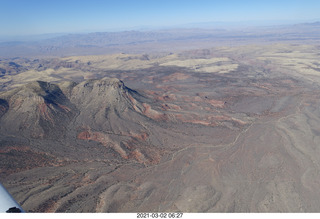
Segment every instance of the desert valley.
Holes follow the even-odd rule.
[[[320,70],[319,23],[282,27],[271,32],[272,28],[232,32],[201,30],[150,32],[125,32],[110,34],[99,33],[77,36],[74,46],[67,41],[75,36],[59,37],[36,44],[15,44],[11,51],[6,43],[1,43],[0,74],[0,180],[26,212],[319,212],[320,197]]]

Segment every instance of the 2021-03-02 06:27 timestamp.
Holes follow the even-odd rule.
[[[137,213],[137,218],[181,218],[183,217],[183,213]]]

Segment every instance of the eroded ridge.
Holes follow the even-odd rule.
[[[320,203],[318,190],[320,179],[319,141],[320,95],[319,91],[318,48],[311,45],[275,45],[214,48],[157,56],[121,54],[112,56],[68,57],[54,62],[64,66],[65,74],[62,79],[62,67],[43,72],[51,82],[35,81],[0,93],[0,152],[1,176],[4,184],[27,211],[36,212],[157,212],[318,212]],[[9,77],[14,81],[23,76],[18,73]],[[29,68],[25,75],[31,78],[33,74]],[[47,67],[55,64],[48,62]]]

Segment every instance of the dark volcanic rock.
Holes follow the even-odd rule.
[[[8,102],[6,100],[0,99],[0,118],[6,113],[9,107]]]

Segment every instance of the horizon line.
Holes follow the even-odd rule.
[[[150,25],[130,27],[116,28],[109,28],[97,30],[82,30],[66,32],[60,32],[25,34],[0,35],[0,43],[21,42],[28,42],[32,41],[49,39],[61,36],[68,35],[77,35],[97,33],[113,33],[131,31],[145,32],[152,31],[170,30],[179,29],[209,29],[213,30],[217,29],[234,30],[238,28],[249,27],[254,28],[276,26],[290,25],[307,24],[312,24],[320,22],[320,18],[318,19],[296,20],[258,20],[236,21],[219,21],[197,22],[187,23],[175,25]],[[236,26],[240,24],[242,26]],[[211,25],[218,25],[214,26]]]

